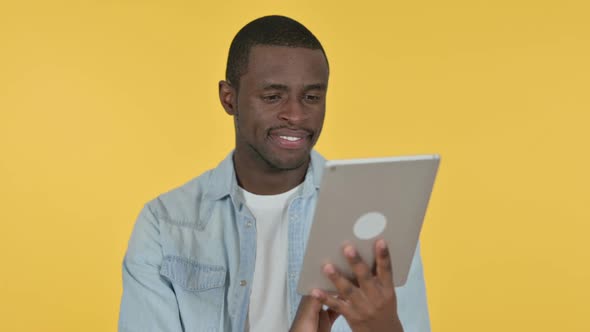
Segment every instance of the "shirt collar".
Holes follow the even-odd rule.
[[[211,170],[208,185],[206,190],[205,197],[211,200],[218,200],[227,196],[236,194],[238,191],[238,187],[233,160],[233,150],[226,157],[215,169]],[[311,161],[304,180],[302,191],[302,196],[308,196],[314,193],[320,186],[325,160],[321,155],[314,150],[311,151]]]

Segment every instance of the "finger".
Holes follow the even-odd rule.
[[[319,302],[323,305],[328,306],[328,313],[332,321],[332,322],[336,320],[339,315],[345,315],[350,309],[349,303],[335,296],[330,295],[320,290],[316,290],[317,292],[317,298]]]
[[[306,296],[302,297],[302,304],[300,304],[300,306],[304,312],[318,312],[323,309],[322,308],[322,304],[319,300],[319,297],[317,293],[313,289],[309,296]]]
[[[315,294],[313,289],[311,296],[303,296],[299,305],[296,316],[295,321],[300,325],[304,326],[317,324],[317,320],[319,316],[319,312],[322,311],[322,303],[319,299],[319,295]]]
[[[335,311],[330,308],[327,310],[326,311],[327,313],[330,321],[332,325],[335,322],[340,315],[339,313]]]
[[[344,254],[348,261],[361,289],[368,292],[372,292],[376,286],[374,281],[375,279],[370,267],[363,261],[358,252],[353,246],[347,245],[344,249]]]
[[[332,323],[329,316],[328,312],[324,310],[319,311],[318,328],[318,332],[329,332],[331,329]]]
[[[340,315],[340,314],[328,308],[327,310],[322,310],[319,312],[318,327],[318,332],[322,332],[324,331],[328,332],[331,331],[331,328],[335,321]]]
[[[393,287],[393,275],[392,268],[391,259],[388,247],[384,239],[379,239],[375,245],[376,269],[377,277],[381,284],[386,287]]]
[[[351,281],[346,278],[336,269],[334,265],[330,264],[326,264],[323,268],[325,274],[335,286],[338,292],[339,296],[345,299],[355,300],[359,301],[359,290]]]

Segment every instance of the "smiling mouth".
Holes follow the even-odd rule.
[[[306,148],[311,137],[308,133],[302,133],[274,133],[268,136],[274,145],[281,149],[293,150],[297,150]]]
[[[287,136],[279,136],[279,138],[285,140],[293,142],[299,141],[303,139],[303,137]]]

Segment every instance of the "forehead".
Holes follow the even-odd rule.
[[[320,83],[327,84],[329,74],[327,62],[323,52],[319,49],[311,49],[299,47],[294,47],[258,45],[253,47],[250,51],[246,73],[242,77],[242,83],[252,83],[265,82],[278,83],[290,85],[297,84],[316,84]]]

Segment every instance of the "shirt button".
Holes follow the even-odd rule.
[[[246,223],[246,227],[248,227],[248,228],[252,226],[252,222],[251,221],[247,221]]]
[[[296,277],[296,273],[293,272],[292,271],[289,275],[291,279],[294,279]]]
[[[246,286],[247,283],[246,280],[241,280],[240,282],[240,286]]]

